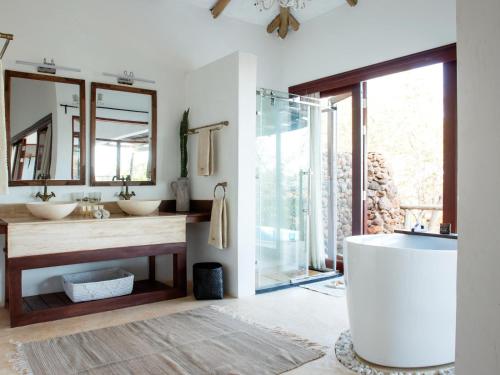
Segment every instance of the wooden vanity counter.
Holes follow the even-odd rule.
[[[210,212],[204,209],[187,213],[164,212],[163,209],[171,207],[163,205],[158,213],[141,217],[129,216],[111,207],[111,217],[107,219],[84,218],[75,214],[64,219],[50,221],[36,218],[27,213],[24,204],[15,205],[0,205],[0,233],[5,234],[6,288],[6,305],[9,309],[12,327],[53,320],[187,296],[186,257],[186,224],[210,220]],[[136,281],[131,295],[86,302],[74,303],[62,292],[26,297],[22,297],[22,270],[139,257],[149,257],[149,279]],[[173,255],[173,286],[169,286],[156,280],[156,256],[168,254]]]
[[[74,217],[69,217],[62,220],[56,220],[52,221],[22,218],[2,218],[7,225],[7,234],[6,238],[8,258],[12,258],[41,255],[66,253],[80,251],[124,247],[186,242],[186,216],[174,215],[164,215],[160,215],[140,217],[124,216],[115,216],[107,220],[85,219]]]
[[[125,247],[177,243],[186,243],[186,216],[176,215],[166,215],[158,214],[153,216],[137,217],[113,214],[113,217],[104,220],[70,217],[60,220],[47,221],[34,218],[2,218],[7,225],[7,232],[6,241],[8,258],[12,258],[53,254],[67,253],[79,251]]]

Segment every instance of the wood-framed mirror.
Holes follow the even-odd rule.
[[[49,185],[85,185],[86,170],[85,93],[85,80],[16,71],[5,70],[5,93],[6,131],[8,143],[9,186],[39,186],[45,183]]]
[[[157,114],[157,91],[133,87],[92,82],[91,87],[90,151],[91,155],[90,170],[91,186],[117,186],[123,184],[115,178],[130,176],[130,186],[146,185],[156,185]]]

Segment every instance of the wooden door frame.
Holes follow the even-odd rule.
[[[364,207],[364,173],[365,175],[364,148],[363,115],[362,83],[357,83],[352,88],[352,175],[352,235],[360,235],[364,233],[365,212]]]
[[[443,63],[443,98],[444,112],[443,133],[444,137],[443,148],[443,221],[452,224],[453,231],[457,233],[457,62],[456,43],[436,48],[349,71],[289,87],[289,92],[298,95],[306,95],[319,92],[322,97],[332,96],[351,91],[353,95],[353,191],[359,191],[359,194],[353,194],[353,234],[361,234],[365,232],[365,212],[362,194],[364,181],[365,168],[363,158],[363,127],[367,112],[363,108],[363,94],[362,83],[371,79],[439,63]]]
[[[303,96],[319,92],[323,96],[331,96],[340,89],[349,87],[364,81],[383,76],[439,63],[456,62],[456,43],[448,45],[394,59],[334,75],[289,87],[289,93]]]
[[[453,231],[458,233],[457,214],[457,200],[458,196],[457,179],[458,172],[457,133],[457,60],[444,63],[443,67],[444,91],[444,100],[443,153],[443,169],[444,173],[443,180],[444,187],[443,190],[443,223],[451,223]]]

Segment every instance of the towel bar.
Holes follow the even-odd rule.
[[[230,125],[228,121],[223,121],[221,122],[220,122],[196,128],[188,129],[187,131],[187,135],[191,135],[199,133],[199,130],[208,128],[211,130],[218,130],[222,129],[222,127]]]
[[[221,182],[217,184],[216,185],[214,188],[214,198],[216,198],[216,192],[218,187],[222,187],[223,189],[223,199],[225,199],[226,195],[227,182]]]
[[[1,50],[0,51],[0,58],[1,60],[6,51],[10,41],[14,39],[14,37],[12,34],[0,33],[0,37],[1,39],[5,39],[5,42]]]

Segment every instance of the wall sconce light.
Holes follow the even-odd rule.
[[[41,73],[52,74],[56,74],[57,69],[68,71],[77,72],[81,72],[81,69],[62,66],[56,65],[54,59],[51,59],[49,63],[45,57],[42,63],[31,62],[27,61],[17,60],[16,63],[24,65],[33,66],[37,68],[37,72]]]
[[[117,78],[117,82],[120,84],[129,85],[133,85],[136,81],[154,84],[156,82],[155,81],[143,78],[139,78],[135,77],[134,73],[131,71],[129,72],[125,71],[121,74],[105,73],[101,73],[105,76],[113,77]]]

